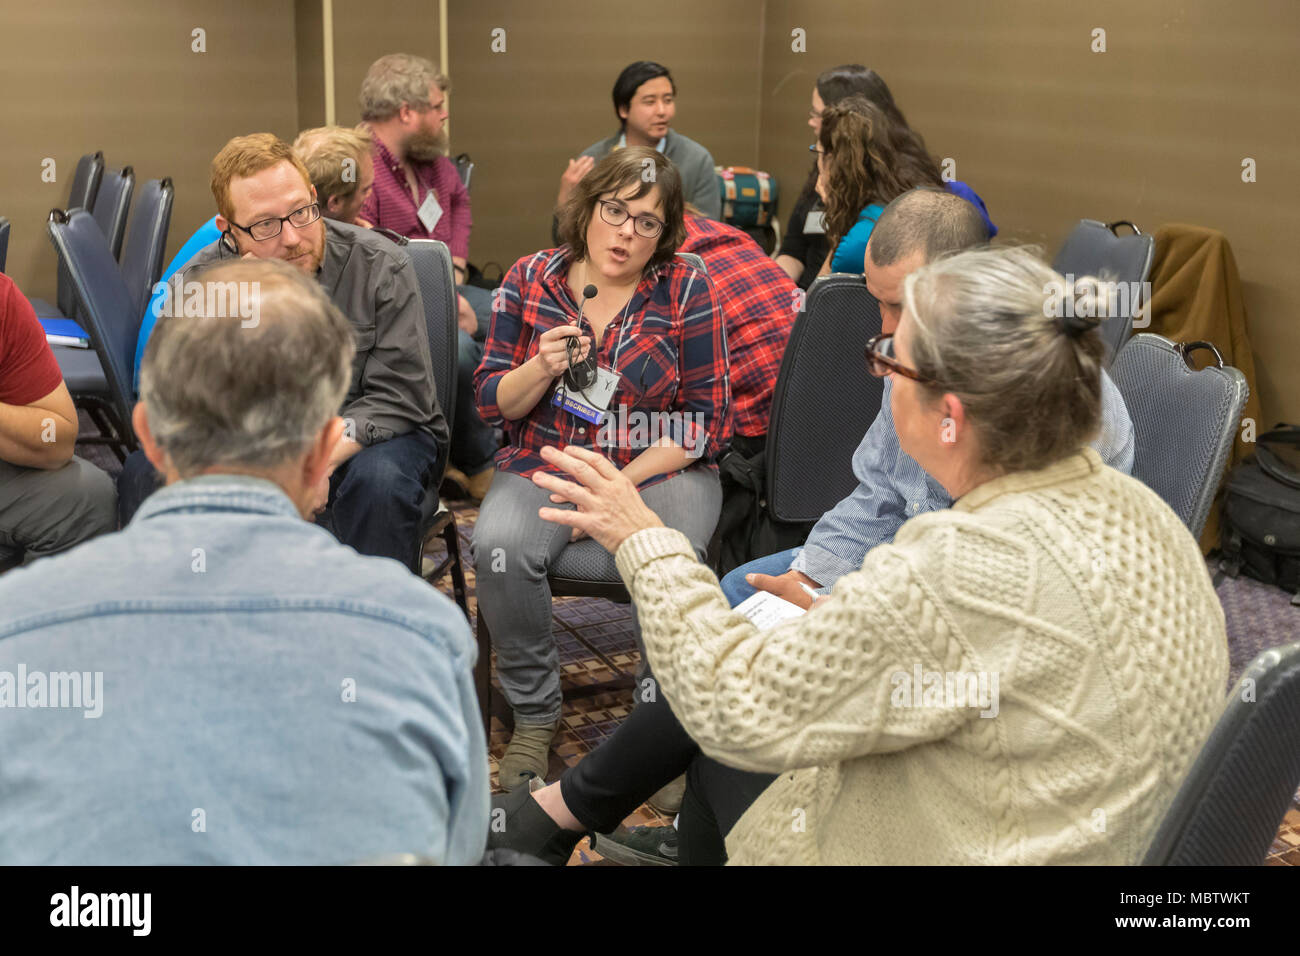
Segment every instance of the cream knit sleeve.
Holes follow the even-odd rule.
[[[829,599],[802,617],[766,631],[758,631],[744,616],[731,610],[712,572],[697,561],[687,537],[672,529],[654,528],[633,534],[620,546],[615,559],[636,605],[651,667],[677,718],[706,754],[739,769],[764,772],[823,765],[872,753],[894,751],[947,736],[980,713],[978,707],[896,706],[899,674],[910,681],[917,672],[971,670],[934,596],[896,545],[881,546],[869,555],[863,570],[841,578]]]

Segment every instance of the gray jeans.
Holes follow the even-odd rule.
[[[49,470],[19,466],[0,461],[0,556],[22,554],[25,562],[64,550],[100,534],[117,530],[117,498],[113,480],[107,473],[84,459],[74,457],[60,468]]]
[[[568,542],[572,529],[540,519],[538,508],[552,505],[547,491],[514,474],[499,472],[483,501],[473,535],[478,606],[490,629],[499,681],[518,723],[536,725],[552,723],[559,718],[562,701],[557,651],[552,631],[552,597],[546,573]],[[702,559],[717,521],[722,497],[717,474],[697,465],[642,491],[642,498],[667,526],[684,532]],[[633,621],[639,647],[641,641],[634,612]]]

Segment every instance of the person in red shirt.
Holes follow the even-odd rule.
[[[0,560],[21,557],[25,561],[61,551],[116,528],[116,495],[113,481],[103,470],[73,455],[78,432],[77,413],[58,366],[30,303],[9,277],[0,272]]]
[[[708,218],[688,203],[685,217],[686,239],[678,251],[699,255],[717,292],[725,319],[734,426],[731,448],[749,457],[764,448],[773,393],[781,363],[801,302],[798,286],[773,259],[767,256],[752,237],[736,227]]]

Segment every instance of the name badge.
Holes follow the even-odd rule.
[[[426,230],[432,232],[442,216],[443,211],[433,191],[431,189],[417,212],[419,220]]]
[[[804,229],[804,234],[824,234],[824,210],[815,210],[808,213],[806,219]]]
[[[590,386],[582,390],[571,389],[564,386],[557,388],[551,404],[594,425],[599,425],[607,413],[609,404],[618,386],[621,376],[614,371],[604,368],[598,368],[596,372],[596,381]]]

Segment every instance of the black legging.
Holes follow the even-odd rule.
[[[682,727],[655,684],[656,692],[652,700],[643,700],[604,743],[564,772],[559,781],[565,805],[585,828],[602,833],[613,832],[621,821],[662,787],[691,769],[679,827],[682,861],[704,865],[725,863],[722,838],[774,777],[729,769],[706,757]],[[649,685],[640,680],[636,692]]]

